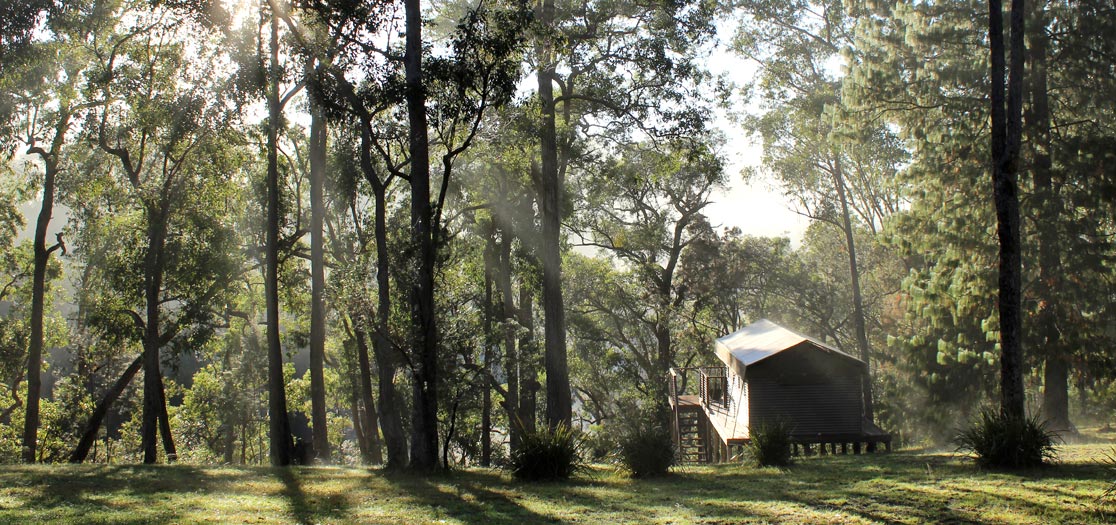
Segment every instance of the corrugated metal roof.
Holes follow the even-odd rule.
[[[762,319],[733,333],[716,340],[716,354],[727,364],[743,374],[743,369],[771,356],[807,341],[824,350],[858,361],[860,360],[833,347],[815,339],[790,330],[766,319]],[[729,362],[729,356],[736,362]]]

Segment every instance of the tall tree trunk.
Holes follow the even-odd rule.
[[[437,401],[437,336],[433,294],[435,255],[433,240],[430,194],[428,131],[422,69],[422,14],[419,0],[406,0],[405,90],[409,127],[412,244],[417,254],[415,274],[411,290],[411,308],[412,340],[415,353],[414,368],[411,455],[411,469],[430,472],[438,467]]]
[[[515,308],[512,296],[510,251],[511,247],[511,237],[506,229],[501,234],[501,241],[497,244],[496,285],[500,292],[503,330],[503,343],[505,350],[504,366],[507,383],[507,387],[503,405],[508,418],[509,447],[512,452],[518,450],[522,435],[522,426],[518,416],[520,385],[519,376],[520,360],[516,350],[515,329]]]
[[[35,463],[37,454],[37,434],[40,421],[39,412],[40,405],[42,353],[44,344],[43,323],[45,304],[46,271],[51,253],[62,243],[48,249],[46,245],[46,235],[53,212],[56,180],[61,151],[71,118],[68,111],[63,111],[55,128],[55,134],[49,152],[33,144],[26,153],[39,155],[44,164],[44,172],[42,201],[37,219],[33,242],[32,302],[26,378],[28,383],[22,446],[22,460],[27,463]]]
[[[147,250],[144,263],[146,312],[143,343],[143,360],[144,380],[141,437],[144,464],[154,464],[157,460],[157,439],[159,417],[164,408],[164,398],[160,367],[160,348],[162,344],[160,333],[161,313],[161,299],[164,259],[164,251],[167,228],[167,202],[150,202],[145,206],[148,224],[147,239]]]
[[[49,255],[45,240],[53,210],[57,161],[51,156],[47,156],[45,164],[42,202],[36,225],[34,241],[34,258],[30,336],[27,365],[27,396],[22,447],[22,458],[25,463],[32,463],[36,461],[37,445],[37,435],[39,424],[39,410],[41,390],[41,375],[42,353],[44,343],[43,326],[46,273]]]
[[[144,354],[140,354],[129,366],[117,380],[104,394],[98,402],[85,426],[80,439],[76,447],[69,457],[69,463],[79,463],[84,462],[96,440],[97,435],[105,417],[112,405],[119,397],[143,365]]]
[[[564,310],[561,281],[560,227],[561,212],[560,205],[563,184],[558,169],[556,120],[553,87],[556,69],[552,42],[542,35],[538,45],[538,92],[541,114],[540,128],[541,182],[540,206],[542,227],[541,252],[543,271],[543,293],[546,387],[546,416],[548,425],[553,428],[561,424],[569,426],[572,420],[572,406],[566,348]],[[548,28],[554,23],[554,0],[541,0],[537,14],[540,27]]]
[[[865,373],[862,378],[863,412],[865,418],[870,422],[874,420],[874,411],[873,388],[871,368],[871,351],[866,331],[866,320],[864,311],[854,235],[845,184],[845,180],[840,157],[836,155],[833,175],[834,183],[841,206],[842,218],[842,227],[845,237],[849,258],[849,266],[854,312],[854,323],[860,359],[866,364]],[[869,443],[869,449],[874,448],[874,444]]]
[[[357,342],[360,373],[360,387],[361,403],[363,407],[363,429],[367,444],[367,455],[365,459],[371,464],[380,464],[384,462],[380,446],[377,414],[372,392],[371,374],[368,347],[366,341],[366,335],[363,330],[357,329],[355,335]],[[383,397],[380,404],[384,403]]]
[[[535,349],[534,328],[533,294],[530,287],[521,282],[518,310],[518,321],[522,331],[519,340],[519,375],[521,390],[519,397],[519,405],[518,416],[522,424],[522,431],[529,434],[536,431],[537,396],[540,386],[537,380],[537,367],[535,366],[537,353]]]
[[[1057,319],[1063,302],[1058,296],[1061,286],[1061,245],[1059,235],[1059,226],[1063,220],[1061,201],[1052,184],[1051,129],[1048,93],[1047,64],[1048,41],[1043,3],[1035,2],[1032,8],[1032,28],[1029,37],[1031,103],[1027,118],[1033,157],[1033,179],[1036,200],[1039,260],[1039,279],[1036,290],[1039,300],[1039,311],[1036,321],[1045,359],[1044,378],[1043,414],[1052,430],[1063,432],[1076,432],[1069,416],[1068,375],[1069,371],[1068,350],[1062,343]]]
[[[267,183],[266,274],[265,278],[268,370],[270,462],[274,466],[285,466],[292,463],[292,446],[290,425],[287,410],[283,372],[283,359],[280,337],[278,283],[279,201],[279,180],[277,150],[278,129],[280,122],[279,77],[278,51],[279,50],[277,0],[269,0],[271,11],[269,87],[267,100],[269,113],[267,145],[268,166]]]
[[[999,309],[1001,340],[1001,411],[1005,416],[1022,419],[1025,415],[1025,401],[1023,379],[1020,219],[1017,178],[1021,123],[1022,76],[1023,56],[1023,0],[1011,0],[1011,60],[1005,108],[1005,55],[1002,6],[1001,0],[990,0],[989,30],[991,55],[991,140],[993,168],[994,197],[997,219],[997,231],[1000,245],[999,268]]]
[[[495,315],[493,298],[493,260],[495,253],[495,228],[490,228],[487,232],[486,242],[483,255],[484,273],[484,301],[483,324],[484,338],[483,365],[485,374],[491,374],[492,356],[492,348],[495,342],[495,337],[493,331],[493,319]],[[482,396],[481,453],[480,464],[484,467],[491,467],[491,442],[492,422],[491,418],[492,402],[491,395],[492,387],[486,379]]]
[[[323,296],[325,287],[323,221],[325,211],[323,195],[326,164],[327,136],[326,122],[318,103],[312,103],[311,110],[310,155],[310,193],[311,213],[310,224],[311,246],[311,311],[310,348],[311,410],[314,446],[318,461],[329,463],[331,456],[327,425],[327,411],[324,372],[326,327],[326,316]]]
[[[387,227],[387,188],[380,186],[373,186],[376,202],[375,226],[376,246],[376,332],[372,340],[372,352],[376,359],[376,369],[379,374],[380,412],[380,428],[384,433],[384,444],[387,449],[387,462],[384,466],[390,470],[405,468],[409,460],[407,450],[407,437],[403,431],[403,406],[395,389],[395,372],[399,361],[388,337],[391,314],[391,283],[390,266],[388,262]]]

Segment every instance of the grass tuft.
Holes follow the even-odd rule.
[[[528,481],[559,480],[568,479],[577,472],[586,468],[581,454],[582,440],[578,432],[563,424],[552,430],[545,427],[534,432],[525,433],[517,450],[512,453],[510,459],[510,470],[515,478]]]
[[[769,466],[780,467],[790,466],[791,461],[791,434],[792,428],[790,424],[784,421],[777,421],[758,425],[750,428],[750,441],[746,447],[756,466],[765,467]]]
[[[972,453],[977,464],[985,468],[1017,469],[1038,467],[1049,461],[1056,459],[1056,444],[1059,439],[1057,433],[1049,430],[1043,422],[1034,417],[1021,419],[1004,415],[998,411],[984,410],[973,424],[961,431],[955,439],[958,451]]]

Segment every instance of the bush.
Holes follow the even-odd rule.
[[[674,446],[670,430],[662,425],[646,420],[640,423],[633,425],[621,434],[618,443],[621,464],[628,470],[633,478],[639,478],[665,475],[674,461]]]
[[[1104,463],[1110,475],[1116,478],[1116,448],[1112,448],[1110,452],[1105,455]],[[1116,501],[1116,481],[1113,481],[1097,500],[1103,503]]]
[[[1003,468],[1025,468],[1041,466],[1048,460],[1056,459],[1055,446],[1059,435],[1047,429],[1046,425],[1035,417],[1021,419],[1006,416],[998,411],[984,410],[976,421],[958,434],[954,441],[959,452],[970,452],[975,455],[975,461],[980,467]]]
[[[581,455],[582,442],[579,434],[567,426],[560,425],[552,431],[547,428],[525,434],[522,439],[519,448],[511,454],[509,463],[511,472],[515,478],[530,481],[567,479],[576,472],[585,468]]]
[[[792,428],[790,424],[784,421],[775,421],[754,426],[750,430],[750,440],[746,448],[757,466],[774,466],[781,467],[790,465],[792,448],[791,435]]]

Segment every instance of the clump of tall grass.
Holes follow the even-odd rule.
[[[1057,458],[1055,448],[1059,438],[1056,432],[1049,430],[1044,421],[1040,421],[1037,417],[1023,418],[1012,417],[993,410],[984,410],[970,426],[961,430],[954,440],[958,451],[972,453],[977,465],[986,468],[996,468],[1013,469],[1038,467]]]

